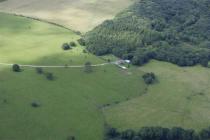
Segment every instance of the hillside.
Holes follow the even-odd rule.
[[[103,66],[94,68],[92,73],[85,73],[83,68],[43,68],[43,73],[41,74],[35,68],[21,67],[22,71],[18,73],[12,71],[11,66],[4,66],[0,65],[0,140],[66,140],[73,135],[76,139],[83,140],[102,140],[104,136],[104,116],[100,109],[103,105],[112,104],[119,102],[124,101],[128,98],[136,97],[143,93],[146,86],[140,77],[145,72],[135,73],[129,75],[125,72],[112,65]],[[63,43],[72,41],[77,42],[76,40],[81,37],[71,31],[52,25],[29,19],[0,13],[0,29],[0,63],[13,63],[22,64],[45,65],[84,65],[88,60],[93,64],[105,63],[104,61],[89,53],[83,53],[84,48],[78,45],[71,50],[65,51],[61,48]],[[53,74],[53,80],[48,80],[46,76],[49,72]],[[33,107],[31,103],[37,103],[40,107]]]
[[[126,59],[131,59],[133,64],[141,65],[147,62],[151,59],[155,59],[163,61],[168,61],[183,66],[191,66],[199,63],[206,67],[210,58],[210,1],[206,0],[142,0],[132,5],[129,9],[117,15],[115,19],[105,21],[105,22],[86,34],[87,48],[95,54],[102,55],[112,53],[119,57]]]
[[[210,78],[210,71],[208,68],[204,68],[200,66],[188,67],[184,68],[165,62],[161,62],[153,60],[144,66],[137,69],[137,71],[154,72],[158,78],[158,83],[154,85],[149,87],[147,94],[131,100],[109,108],[104,108],[105,115],[108,123],[115,128],[117,128],[122,131],[123,130],[131,129],[138,130],[142,127],[150,127],[152,126],[170,128],[177,126],[187,129],[194,129],[197,131],[209,127],[210,123],[210,109],[209,111],[210,103],[209,101],[210,97],[210,84],[209,86]]]
[[[117,13],[126,8],[133,3],[133,0],[61,0],[25,0],[7,0],[5,1],[0,3],[0,11],[10,13],[14,13],[32,17],[39,18],[49,21],[57,23],[65,26],[77,31],[85,32],[90,30],[96,26],[100,24],[105,20],[108,19],[112,19]]]
[[[137,0],[132,6],[133,0],[18,0],[0,0],[0,140],[210,140],[210,34],[210,0]],[[110,18],[123,9],[113,20],[102,21]],[[81,35],[73,30],[79,30],[83,32],[90,31],[85,34]],[[131,60],[131,64],[119,58]],[[51,21],[68,27],[58,26]],[[15,13],[24,15],[26,16],[15,15]],[[84,41],[82,46],[80,41]],[[43,20],[33,18],[37,17]]]

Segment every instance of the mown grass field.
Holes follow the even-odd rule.
[[[197,130],[210,126],[210,84],[210,69],[199,66],[182,68],[175,65],[164,62],[153,61],[148,64],[144,66],[136,69],[137,71],[154,72],[158,78],[158,83],[152,86],[149,86],[147,94],[145,94],[139,97],[109,108],[104,109],[106,119],[108,123],[112,126],[120,129],[121,130],[132,128],[137,129],[144,126],[156,126],[169,127],[179,126],[185,128],[189,128]]]
[[[90,30],[104,21],[104,20],[113,18],[114,16],[122,10],[128,7],[132,4],[134,0],[61,0],[63,1],[57,0],[20,0],[22,1],[16,0],[10,0],[0,3],[0,11],[19,14],[43,19],[63,25],[64,25],[74,30],[85,32]]]
[[[0,66],[0,140],[66,140],[70,136],[74,136],[79,140],[102,140],[104,135],[104,124],[105,122],[103,114],[100,109],[104,104],[113,104],[138,96],[143,93],[146,87],[142,79],[140,78],[143,72],[127,71],[123,71],[113,65],[105,66],[94,68],[92,73],[88,74],[81,68],[69,69],[71,68],[44,68],[44,72],[52,72],[55,77],[54,81],[47,80],[44,75],[38,75],[34,68],[24,68],[22,72],[18,73],[14,73],[9,66]],[[60,46],[65,42],[76,41],[79,37],[71,31],[58,27],[52,25],[29,19],[0,13],[0,62],[5,63],[31,64],[52,65],[82,65],[88,60],[93,64],[104,63],[104,61],[90,54],[83,53],[83,47],[79,46],[69,51],[63,51]],[[30,104],[35,101],[41,103],[41,107],[33,108]]]

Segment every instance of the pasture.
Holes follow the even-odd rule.
[[[61,0],[63,1],[57,0],[20,0],[22,1],[16,0],[9,0],[0,3],[0,11],[10,13],[14,13],[32,17],[38,18],[57,23],[78,31],[85,32],[90,30],[104,21],[104,20],[113,18],[117,13],[126,8],[133,3],[134,0]]]
[[[191,128],[199,130],[210,125],[210,84],[210,69],[199,66],[182,68],[172,64],[153,60],[144,66],[140,67],[131,66],[128,70],[122,70],[113,65],[109,65],[98,67],[94,67],[92,73],[85,73],[83,68],[43,68],[44,73],[51,72],[54,76],[54,80],[51,81],[46,79],[45,74],[38,74],[35,68],[23,68],[22,72],[16,73],[12,71],[11,66],[0,66],[0,139],[5,140],[67,140],[72,136],[80,140],[102,140],[104,136],[105,123],[121,130],[132,128],[137,129],[143,126],[160,126],[167,127],[180,126],[184,128]],[[85,48],[79,45],[76,40],[81,37],[70,30],[27,18],[0,13],[0,32],[0,63],[32,64],[37,65],[84,65],[88,60],[93,64],[98,64],[105,63],[104,59],[109,59],[115,61],[115,57],[111,55],[100,58],[88,53],[82,52]],[[159,80],[155,85],[146,86],[141,76],[147,72],[154,72]],[[68,43],[72,41],[77,42],[77,47],[65,52],[61,47],[63,43]],[[40,106],[35,108],[31,105],[35,102],[38,102]]]
[[[104,106],[108,106],[120,102],[125,101],[129,98],[138,96],[144,92],[146,86],[141,78],[142,72],[134,73],[129,75],[125,72],[113,65],[108,65],[94,68],[92,73],[85,73],[83,68],[43,68],[44,73],[49,72],[53,73],[54,77],[53,81],[47,80],[44,74],[38,74],[34,68],[23,68],[23,71],[18,73],[13,72],[10,66],[0,66],[0,139],[5,140],[66,140],[72,136],[80,140],[102,140],[104,136],[104,126],[105,122],[103,114],[100,108]],[[71,50],[66,51],[62,50],[61,45],[66,42],[75,41],[80,37],[71,31],[52,25],[21,17],[0,13],[0,28],[0,62],[8,63],[27,64],[52,65],[82,65],[89,60],[93,64],[104,63],[105,61],[89,53],[83,53],[83,47],[78,45]],[[41,105],[35,108],[31,104],[37,102]]]
[[[135,69],[138,71],[150,72],[154,72],[158,78],[158,82],[148,88],[147,94],[145,94],[139,97],[108,108],[104,109],[106,121],[112,126],[120,129],[121,130],[130,129],[128,128],[138,129],[144,126],[159,126],[166,127],[170,128],[176,126],[198,130],[210,126],[210,84],[210,69],[199,66],[182,68],[172,64],[164,62],[154,61],[154,60],[142,67]]]

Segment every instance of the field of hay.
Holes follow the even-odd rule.
[[[134,0],[52,0],[16,0],[6,0],[8,1],[1,2],[0,5],[0,11],[19,14],[27,16],[34,17],[46,20],[60,24],[77,31],[85,32],[89,30],[90,30],[104,21],[104,20],[113,18],[116,14],[127,7],[132,4]]]

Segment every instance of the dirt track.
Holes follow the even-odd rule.
[[[57,65],[50,65],[52,66],[48,65],[27,65],[19,64],[20,67],[26,67],[37,68],[41,67],[39,68],[81,68],[85,66],[83,65],[71,65],[73,66],[67,65],[59,65],[61,66]],[[114,64],[112,63],[101,63],[103,64],[99,64],[91,65],[91,66],[95,67],[109,65],[110,64]],[[14,64],[6,63],[0,63],[0,65],[5,66],[11,66]]]

